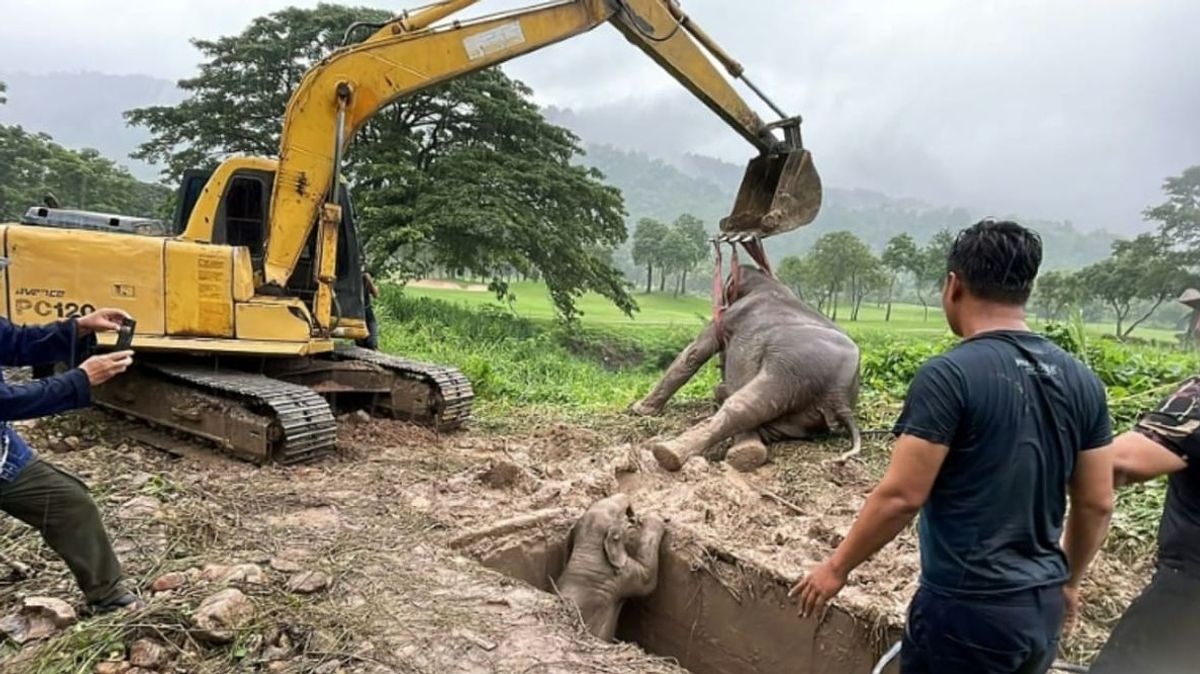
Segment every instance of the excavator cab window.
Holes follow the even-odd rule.
[[[266,219],[265,185],[261,180],[251,177],[237,177],[232,182],[226,194],[224,202],[225,212],[225,243],[236,246],[244,246],[250,249],[252,259],[257,260],[262,258]]]

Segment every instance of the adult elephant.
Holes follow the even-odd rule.
[[[711,322],[696,340],[678,355],[655,389],[630,409],[640,415],[658,415],[675,392],[718,352],[722,353],[722,382],[717,388],[718,412],[671,440],[655,442],[651,447],[658,463],[668,470],[677,470],[691,457],[731,437],[734,441],[725,460],[740,471],[753,470],[767,461],[766,443],[813,437],[840,425],[851,433],[853,448],[841,457],[841,461],[861,451],[861,436],[852,412],[858,397],[860,352],[856,344],[838,326],[797,298],[793,292],[772,276],[747,265],[733,274],[725,289],[727,306],[719,323]]]

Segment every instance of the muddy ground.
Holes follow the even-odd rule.
[[[665,474],[638,445],[651,436],[675,431],[708,409],[692,405],[653,421],[617,415],[565,422],[536,417],[480,420],[469,429],[441,436],[395,421],[342,419],[339,455],[312,467],[259,467],[217,457],[199,446],[146,433],[142,425],[91,411],[26,424],[22,432],[46,458],[82,476],[92,487],[128,572],[150,604],[141,613],[87,619],[45,641],[0,647],[0,671],[93,672],[101,661],[125,660],[132,642],[145,637],[166,648],[158,672],[682,672],[672,659],[649,655],[634,645],[604,645],[582,633],[577,617],[555,597],[484,567],[476,560],[495,559],[519,539],[560,540],[573,518],[595,500],[619,490],[631,493],[638,513],[657,513],[671,522],[667,544],[687,559],[691,573],[708,574],[739,604],[755,591],[749,578],[768,576],[776,586],[793,580],[840,541],[886,460],[887,436],[869,436],[864,460],[839,467],[828,462],[846,447],[844,438],[778,447],[772,463],[750,476],[698,458],[677,474]],[[911,529],[853,576],[836,603],[873,637],[864,656],[873,659],[891,643],[916,584],[918,554]],[[79,605],[81,600],[66,570],[28,529],[7,517],[0,520],[0,551],[33,569],[33,578],[0,581],[0,615],[15,611],[25,596],[52,596]],[[1068,643],[1069,658],[1084,662],[1103,640],[1107,626],[1140,588],[1152,560],[1131,564],[1104,557],[1085,592],[1089,602],[1084,626]],[[228,584],[238,588],[251,600],[254,615],[224,644],[214,644],[195,630],[196,605]],[[815,639],[814,623],[793,616],[796,638]],[[171,571],[177,587],[157,594],[148,587]],[[239,572],[215,566],[252,565]]]

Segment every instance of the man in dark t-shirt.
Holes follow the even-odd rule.
[[[1133,430],[1123,434],[1114,441],[1114,469],[1117,486],[1168,475],[1166,500],[1159,527],[1157,565],[1154,578],[1121,618],[1090,670],[1094,674],[1142,672],[1149,674],[1182,674],[1200,671],[1200,561],[1200,376],[1187,380],[1138,421]]]
[[[1015,223],[986,220],[960,232],[950,251],[942,302],[950,328],[964,340],[949,352],[926,362],[915,376],[894,431],[897,439],[887,474],[868,499],[848,535],[832,556],[792,588],[804,615],[813,615],[844,586],[849,573],[903,530],[918,511],[922,570],[919,589],[911,604],[900,657],[902,673],[1043,674],[1053,662],[1064,618],[1078,610],[1078,588],[1085,570],[1104,537],[1112,507],[1110,424],[1102,383],[1077,360],[1026,327],[1024,309],[1041,261],[1041,238]],[[1071,502],[1071,517],[1065,517],[1068,494]]]

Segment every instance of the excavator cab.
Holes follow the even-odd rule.
[[[720,224],[721,233],[735,237],[754,237],[763,238],[792,230],[812,222],[819,212],[822,201],[822,185],[809,151],[803,148],[800,137],[799,118],[793,117],[768,125],[767,129],[782,128],[786,139],[776,150],[759,156],[749,162],[730,216],[723,219]]]

